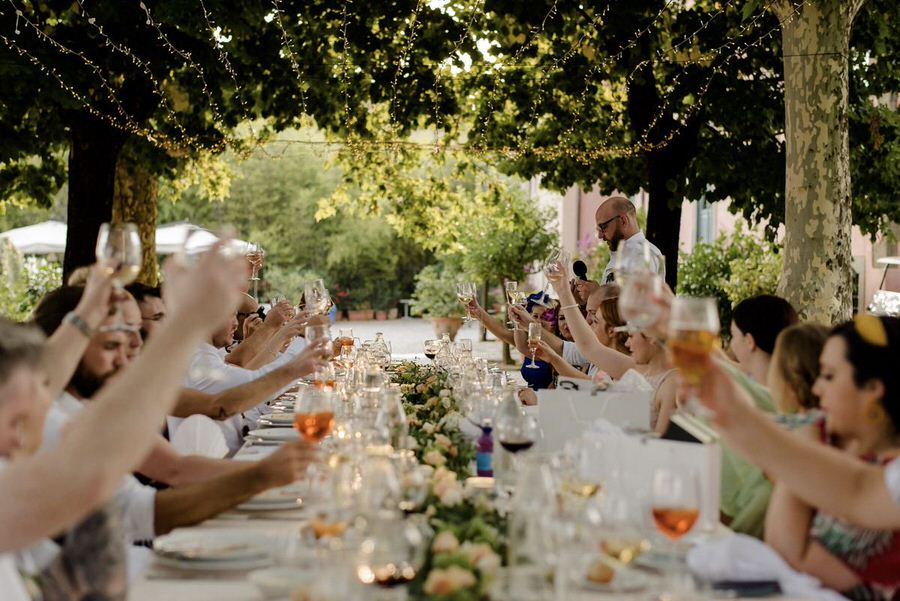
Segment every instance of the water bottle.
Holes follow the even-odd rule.
[[[482,477],[493,477],[493,449],[492,428],[490,420],[485,420],[484,425],[481,427],[482,433],[478,440],[476,458],[476,468],[477,476]]]

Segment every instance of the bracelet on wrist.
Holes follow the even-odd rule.
[[[572,304],[566,305],[560,307],[560,310],[562,310],[574,308],[578,308],[581,306],[576,303]]]
[[[73,326],[88,339],[92,338],[94,334],[94,331],[88,323],[73,311],[66,314],[63,321]]]

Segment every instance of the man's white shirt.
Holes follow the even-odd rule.
[[[645,243],[649,251],[650,259],[656,272],[665,278],[665,267],[661,251],[654,245],[647,240],[643,232],[639,231],[629,238],[619,242],[618,249],[614,252],[610,252],[610,259],[605,268],[600,283],[605,284],[612,282],[613,269],[618,255],[623,252],[625,256],[634,256],[639,257],[643,254]]]
[[[256,380],[283,366],[299,354],[308,345],[303,337],[297,337],[292,340],[287,349],[272,361],[257,369],[251,370],[225,362],[225,352],[209,343],[202,343],[193,355],[188,374],[183,385],[188,388],[212,394],[216,394]],[[232,453],[237,451],[242,444],[241,431],[245,425],[255,429],[258,418],[269,411],[264,401],[256,407],[239,415],[235,415],[225,420],[216,420],[222,430],[229,449]],[[170,437],[181,422],[181,418],[168,417],[167,421]],[[275,398],[291,386],[287,386],[270,397]]]

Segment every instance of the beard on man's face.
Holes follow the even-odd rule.
[[[91,398],[100,390],[107,380],[117,373],[115,369],[103,375],[98,375],[89,371],[83,364],[79,365],[69,383],[82,398]]]

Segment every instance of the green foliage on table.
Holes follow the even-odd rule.
[[[15,321],[25,321],[29,318],[34,308],[46,293],[58,287],[62,276],[61,266],[56,262],[40,257],[22,257],[7,240],[0,244],[0,315]]]
[[[401,386],[401,394],[410,425],[410,435],[416,442],[418,461],[434,467],[431,490],[425,503],[424,512],[436,534],[428,549],[425,562],[416,579],[409,587],[412,599],[434,601],[473,601],[486,599],[491,582],[505,555],[505,520],[484,496],[466,494],[463,485],[464,478],[471,475],[471,466],[475,456],[475,444],[460,431],[458,408],[447,385],[447,372],[434,366],[408,362],[398,365],[392,376],[392,381]],[[455,582],[445,594],[437,594],[435,581]],[[463,587],[462,582],[472,583]]]
[[[735,230],[729,235],[722,233],[714,243],[698,243],[690,254],[681,254],[677,293],[691,296],[707,296],[717,298],[723,335],[729,337],[732,307],[744,299],[761,294],[775,294],[782,267],[782,257],[777,246],[757,235],[747,231],[738,223]]]
[[[456,296],[456,283],[463,278],[461,272],[448,263],[441,262],[424,267],[415,277],[416,282],[411,305],[411,310],[414,314],[432,317],[459,317],[463,315],[464,311]]]

